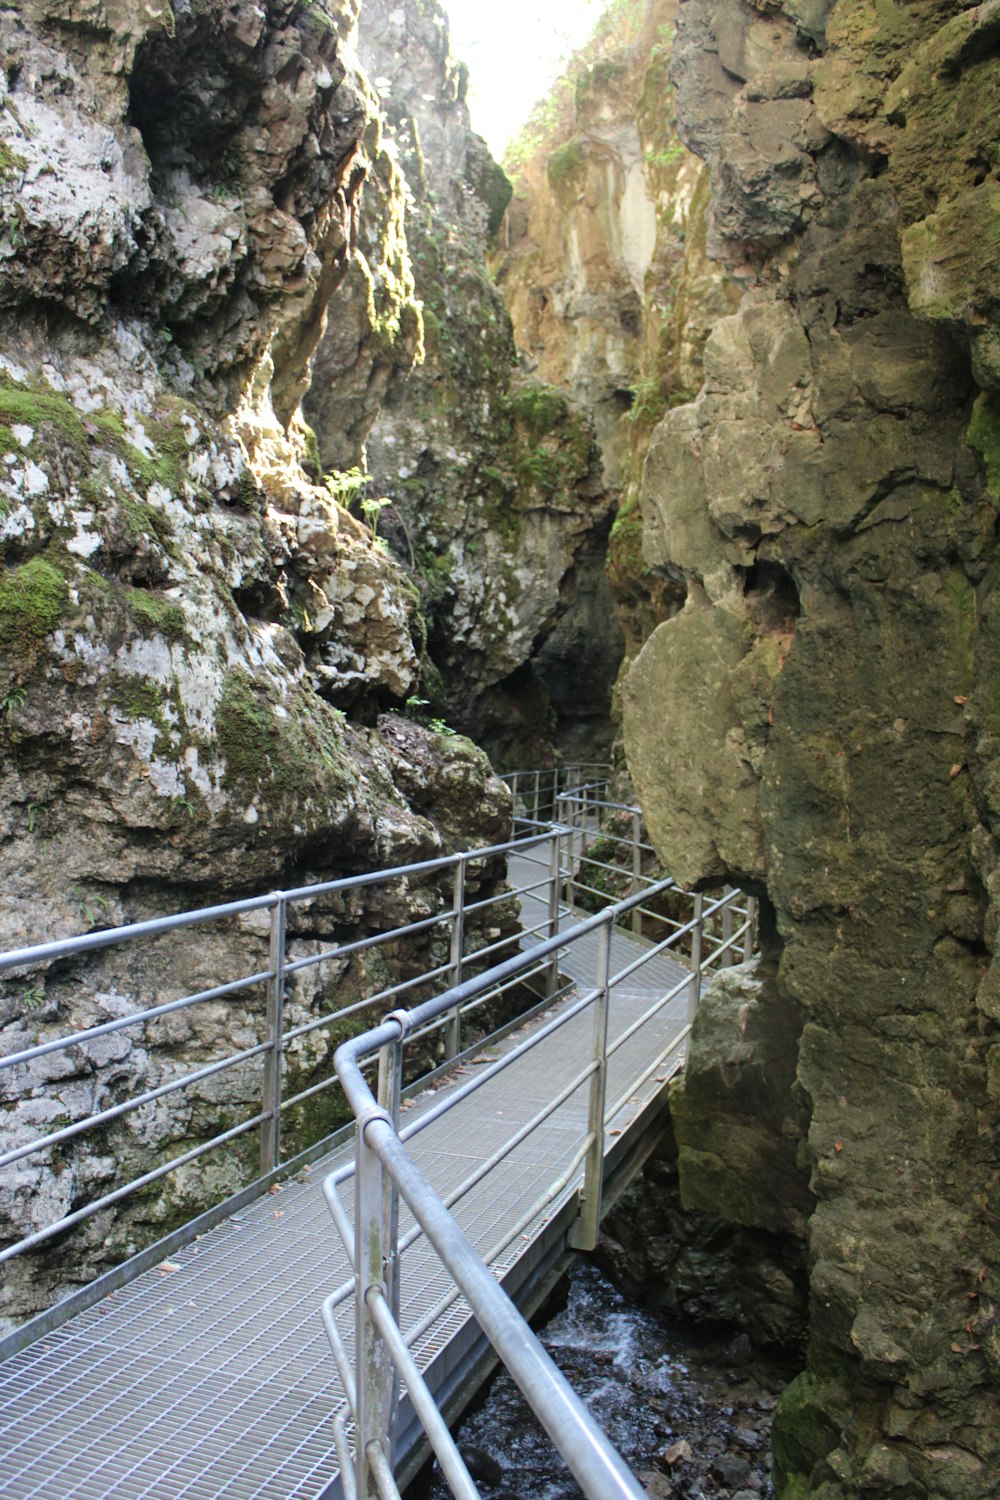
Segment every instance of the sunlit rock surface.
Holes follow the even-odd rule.
[[[0,110],[0,864],[4,889],[0,942],[5,948],[250,893],[413,860],[507,836],[510,798],[475,747],[385,714],[415,690],[421,646],[415,592],[396,563],[302,466],[309,445],[296,409],[324,323],[362,243],[378,240],[398,186],[386,164],[374,97],[351,53],[352,3],[50,3],[3,10]],[[267,933],[230,926],[207,938],[8,976],[0,994],[0,1045],[6,1051],[266,966]],[[5,1125],[22,1133],[69,1121],[166,1078],[214,1048],[256,1044],[263,1032],[260,986],[242,1004],[210,1008],[193,1028],[161,1026],[28,1073],[4,1074]],[[103,1192],[112,1177],[259,1109],[260,1060],[230,1089],[210,1087],[129,1119],[101,1149],[77,1142],[8,1170],[0,1187],[0,1233],[19,1233]],[[17,1317],[230,1188],[247,1163],[238,1152],[147,1197],[129,1217],[104,1215],[43,1264],[6,1277],[2,1315]],[[329,947],[353,931],[426,914],[451,897],[430,884],[414,887],[387,912],[322,905],[304,916],[292,941]],[[291,1001],[301,1018],[331,1007],[331,990],[304,982]],[[412,356],[417,320],[402,294],[391,336]],[[289,1063],[298,1078],[330,1067],[326,1041]],[[388,971],[327,975],[357,996]],[[491,865],[478,875],[484,893],[496,890],[504,871]],[[380,265],[397,254],[386,230]],[[375,228],[361,232],[370,200]]]
[[[565,390],[592,412],[605,484],[616,502],[616,516],[608,544],[606,608],[614,607],[623,631],[626,661],[636,654],[655,624],[677,611],[685,596],[681,579],[650,570],[642,558],[639,482],[651,435],[664,410],[691,399],[702,382],[702,349],[712,324],[735,305],[738,293],[725,271],[705,256],[708,179],[705,165],[680,142],[671,105],[668,72],[677,0],[643,0],[629,7],[611,7],[547,98],[539,105],[507,156],[516,192],[492,263],[511,314],[523,362],[534,376]]]
[[[371,0],[361,9],[359,54],[381,96],[395,172],[405,185],[405,208],[389,218],[387,244],[398,252],[382,264],[364,242],[365,264],[350,272],[346,316],[329,321],[306,406],[324,467],[344,471],[366,461],[371,498],[387,498],[378,528],[414,581],[424,628],[420,696],[432,713],[471,733],[508,767],[548,762],[556,745],[568,756],[604,756],[610,739],[609,698],[623,648],[602,573],[613,502],[602,477],[589,412],[565,394],[517,373],[510,316],[486,269],[487,248],[497,235],[511,191],[508,182],[469,123],[466,70],[450,56],[447,23],[438,5]],[[419,302],[421,331],[416,353],[406,338],[408,298]]]

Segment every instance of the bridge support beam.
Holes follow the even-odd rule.
[[[697,892],[694,897],[693,929],[691,935],[691,965],[692,973],[689,989],[689,1022],[692,1024],[699,1008],[702,976],[703,932],[703,918],[704,898],[703,893]]]
[[[554,938],[559,932],[559,910],[561,890],[561,834],[557,828],[552,833],[549,846],[549,879],[547,919],[548,923],[547,937]],[[546,980],[546,996],[551,999],[557,992],[560,984],[559,955],[557,950],[552,955],[547,967]]]
[[[454,879],[450,958],[451,986],[455,987],[462,983],[463,975],[464,944],[465,888],[466,861],[461,857],[455,867]],[[445,1059],[450,1060],[456,1057],[461,1049],[461,1021],[459,1008],[456,1004],[448,1013],[445,1035]]]

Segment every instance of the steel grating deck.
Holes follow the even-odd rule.
[[[336,1475],[331,1418],[344,1398],[318,1312],[323,1298],[349,1278],[350,1270],[320,1190],[321,1179],[345,1154],[328,1157],[0,1366],[0,1498],[9,1500],[317,1500]],[[592,1053],[593,1021],[589,1009],[412,1140],[410,1150],[442,1196],[548,1101]],[[587,1089],[586,1084],[456,1207],[456,1217],[481,1253],[489,1253],[559,1175],[587,1127]],[[420,1364],[425,1365],[470,1319],[463,1301],[451,1298],[451,1281],[420,1238],[402,1258],[402,1323],[407,1330],[438,1309],[433,1323],[414,1345]],[[615,1053],[609,1063],[608,1100],[621,1099],[684,1022],[688,1003],[683,992]],[[620,1035],[651,1001],[677,984],[687,971],[659,955],[613,997],[609,1035]],[[607,1151],[661,1089],[671,1066],[668,1061],[608,1125]],[[597,936],[573,943],[560,966],[582,989],[592,986]],[[550,1205],[492,1263],[501,1274],[526,1254],[553,1211]],[[423,1093],[403,1117],[406,1125],[468,1077],[471,1063],[440,1088]],[[614,935],[612,974],[638,953],[635,939]],[[530,865],[518,859],[510,880],[520,886],[533,879]],[[525,926],[541,919],[542,902],[523,900]],[[342,1313],[344,1337],[352,1343],[350,1305]],[[521,1038],[522,1031],[490,1051],[494,1057]],[[578,920],[563,909],[561,927]]]

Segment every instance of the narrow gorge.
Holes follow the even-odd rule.
[[[739,887],[758,900],[760,952],[704,992],[684,1077],[671,1090],[672,1139],[606,1223],[602,1262],[654,1308],[743,1331],[759,1349],[794,1349],[801,1369],[777,1400],[772,1439],[778,1500],[987,1500],[1000,1494],[1000,907],[1000,698],[997,694],[1000,452],[1000,3],[845,0],[614,0],[499,165],[472,127],[468,71],[452,54],[444,5],[425,0],[0,0],[0,948],[494,844],[510,836],[511,794],[497,772],[609,760],[640,803],[662,867],[688,888]],[[249,914],[197,942],[180,930],[134,952],[111,949],[0,978],[0,1055],[127,1013],[133,998],[209,988],[239,963],[267,970],[268,926]],[[170,1017],[135,1043],[109,1038],[34,1073],[27,1094],[0,1072],[4,1146],[103,1109],[204,1058],[233,1030],[232,1008],[216,1005],[198,1026]],[[185,1104],[152,1108],[95,1145],[0,1173],[0,1239],[10,1241],[104,1191],[121,1162],[138,1172],[250,1107],[248,1096],[209,1081]],[[30,1272],[5,1265],[0,1320],[9,1328],[242,1184],[253,1165],[235,1148],[84,1228]],[[299,907],[287,939],[292,960],[427,916],[451,896],[431,872],[389,897],[372,889]],[[417,952],[345,962],[337,980],[350,998],[444,960],[429,938]],[[497,858],[470,865],[471,895],[500,900],[469,925],[474,947],[515,925]],[[303,1087],[329,1073],[333,1042],[318,1031],[293,1057]],[[288,1014],[306,1024],[323,1002],[306,969],[288,986]],[[308,1110],[292,1127],[304,1144],[343,1118]],[[248,1005],[238,1020],[240,1045],[259,1042],[263,1016]],[[681,1496],[684,1466],[660,1476]]]

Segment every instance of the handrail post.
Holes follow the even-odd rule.
[[[284,898],[280,896],[271,911],[269,945],[269,971],[266,1006],[266,1040],[268,1049],[264,1054],[264,1068],[262,1094],[262,1120],[260,1138],[260,1176],[265,1176],[277,1168],[280,1161],[280,1115],[283,1051],[283,1015],[287,910]]]
[[[455,866],[450,958],[451,986],[457,986],[463,980],[465,885],[466,860],[460,856]],[[445,1058],[450,1061],[460,1052],[461,1022],[458,1005],[449,1010],[445,1038]]]
[[[577,798],[565,793],[563,799],[567,805],[569,815],[566,820],[567,831],[566,840],[567,857],[566,862],[566,901],[571,909],[574,904],[574,880]]]
[[[691,963],[692,975],[689,990],[689,1022],[693,1022],[700,1003],[701,982],[702,978],[703,920],[703,912],[704,898],[703,893],[699,892],[694,895],[693,929],[691,935]]]
[[[638,894],[640,889],[641,875],[641,845],[640,841],[641,813],[637,810],[632,813],[632,895]],[[640,907],[636,906],[632,911],[631,922],[632,930],[635,935],[641,935],[642,917]]]
[[[591,1079],[587,1129],[590,1142],[585,1162],[580,1213],[570,1232],[570,1243],[576,1249],[591,1251],[596,1248],[600,1228],[603,1182],[604,1116],[606,1097],[608,1018],[611,950],[611,923],[606,921],[599,930],[595,982],[593,1057],[595,1066]]]
[[[736,961],[732,945],[733,931],[733,913],[731,903],[723,906],[722,915],[722,930],[721,937],[722,959],[722,967],[732,966]],[[727,898],[734,895],[733,887],[727,885],[723,889],[723,897]]]
[[[373,1318],[368,1298],[370,1287],[387,1292],[385,1277],[386,1236],[384,1219],[385,1195],[381,1162],[365,1139],[366,1120],[358,1123],[355,1224],[356,1228],[355,1260],[356,1268],[356,1372],[355,1453],[356,1493],[359,1500],[376,1500],[378,1489],[368,1452],[370,1446],[382,1446],[388,1459],[393,1378],[391,1356]]]
[[[747,962],[751,959],[753,952],[754,931],[757,909],[757,903],[755,898],[749,897],[747,901],[746,912],[746,928],[743,940],[743,961]]]
[[[390,1314],[398,1326],[400,1297],[399,1216],[399,1191],[389,1174],[382,1171],[382,1222],[385,1233],[382,1258],[386,1298]],[[399,1133],[402,1090],[404,1038],[402,1032],[398,1039],[379,1050],[378,1105],[389,1115],[395,1132]],[[386,1443],[386,1454],[389,1464],[393,1464],[399,1396],[399,1374],[394,1362],[390,1361],[392,1374],[388,1400]]]
[[[535,770],[534,787],[534,820],[537,824],[540,814],[540,796],[541,768]]]
[[[548,929],[547,937],[555,937],[559,929],[559,912],[561,865],[560,856],[561,835],[557,828],[552,831],[549,847]],[[550,999],[556,994],[559,986],[559,952],[555,949],[549,961],[546,978],[546,997]]]

